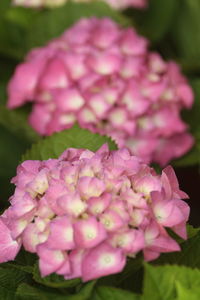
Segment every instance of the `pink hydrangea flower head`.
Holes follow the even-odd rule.
[[[27,56],[25,62],[18,66],[8,86],[8,92],[9,96],[8,107],[13,108],[20,106],[29,101],[33,102],[33,108],[28,120],[33,127],[40,135],[48,135],[69,128],[76,122],[82,127],[98,133],[110,136],[115,140],[119,147],[128,147],[135,155],[140,156],[148,163],[153,161],[165,166],[170,160],[181,156],[189,150],[193,144],[193,138],[187,131],[187,126],[181,119],[180,111],[184,108],[191,108],[193,101],[193,93],[186,79],[175,62],[165,62],[160,55],[148,50],[148,41],[132,28],[121,29],[113,20],[106,18],[101,19],[91,18],[80,20],[58,38],[50,42],[44,47],[32,50]]]
[[[16,5],[28,7],[40,8],[41,7],[55,7],[63,5],[69,1],[70,0],[13,0],[13,4]],[[130,7],[141,8],[145,8],[147,5],[147,0],[102,0],[105,2],[109,5],[115,9],[124,9]],[[93,2],[93,0],[72,0],[75,2],[87,2],[85,3]]]
[[[13,195],[10,199],[10,206],[0,218],[0,262],[5,262],[15,258],[22,244],[26,251],[37,254],[39,258],[39,266],[42,276],[46,276],[52,273],[63,275],[65,279],[69,279],[81,277],[83,281],[86,281],[122,271],[126,263],[127,257],[135,257],[139,251],[143,251],[145,260],[151,260],[156,258],[162,253],[180,250],[179,244],[169,236],[166,229],[169,228],[186,240],[186,225],[189,215],[189,206],[182,199],[188,196],[180,190],[176,176],[171,167],[167,167],[159,175],[139,158],[133,155],[125,148],[110,152],[107,145],[103,145],[97,152],[81,149],[68,149],[57,159],[51,159],[44,161],[24,161],[17,169],[17,174],[12,180],[16,187]]]

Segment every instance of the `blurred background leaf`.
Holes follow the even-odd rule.
[[[135,19],[135,24],[139,32],[147,37],[155,44],[161,41],[169,31],[172,23],[177,16],[179,4],[179,0],[169,0],[165,1],[161,0],[148,0],[148,9],[139,11],[140,10],[134,10],[127,12],[127,15],[133,15],[134,21]]]
[[[200,0],[179,0],[180,3],[178,12],[171,27],[171,32],[170,32],[178,57],[183,61],[185,65],[189,64],[196,69],[197,67],[200,68],[200,63],[199,61],[200,55]]]
[[[75,22],[84,17],[103,17],[105,16],[110,17],[122,25],[126,25],[130,24],[129,19],[119,12],[112,9],[106,4],[102,2],[84,3],[77,3],[69,2],[65,5],[54,9],[36,10],[20,7],[9,7],[10,0],[5,0],[6,4],[0,4],[0,9],[3,13],[0,13],[0,52],[4,55],[10,56],[18,60],[23,58],[27,51],[34,47],[41,46],[51,39],[56,37],[62,33]]]

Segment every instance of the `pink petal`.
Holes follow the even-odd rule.
[[[94,247],[99,244],[106,239],[107,235],[106,231],[101,223],[97,221],[95,217],[90,217],[89,219],[77,221],[74,225],[74,237],[75,243],[78,248],[90,248]]]
[[[168,166],[162,171],[166,174],[170,184],[173,192],[183,199],[185,199],[189,198],[187,194],[184,192],[183,192],[179,189],[179,185],[178,180],[175,173],[174,169],[170,166]]]
[[[160,236],[154,240],[154,242],[150,248],[151,250],[161,252],[167,252],[180,251],[181,249],[177,242],[168,236]]]
[[[41,194],[40,195],[44,194],[46,190],[47,190],[49,185],[48,182],[48,176],[49,174],[48,169],[42,169],[35,177],[31,182],[26,185],[26,191],[28,191],[30,195],[34,198],[35,198],[37,194]]]
[[[77,53],[72,52],[68,51],[70,52],[64,52],[64,55],[62,55],[62,59],[64,63],[65,64],[70,76],[73,80],[77,80],[80,79],[85,76],[88,72],[87,66],[85,63],[85,55]]]
[[[172,158],[176,158],[181,156],[191,149],[194,143],[194,139],[193,138],[190,134],[186,133],[182,133],[174,135],[168,139],[164,140],[160,140],[155,152],[154,157],[155,162],[158,162],[161,166],[165,166]],[[171,151],[167,151],[170,147]]]
[[[98,278],[104,276],[121,272],[124,267],[126,262],[126,258],[123,254],[121,249],[116,249],[105,243],[102,243],[102,244],[93,249],[89,250],[86,254],[83,259],[82,266],[82,277],[84,282],[90,280]]]
[[[0,246],[1,244],[0,251],[0,263],[6,262],[12,260],[14,260],[19,251],[21,246],[20,243],[12,239],[10,230],[8,228],[0,218]]]
[[[103,213],[105,209],[109,206],[111,199],[111,194],[107,193],[106,193],[99,197],[92,197],[87,201],[88,209],[89,212],[94,215],[98,215]]]
[[[63,210],[66,214],[76,217],[77,217],[86,211],[87,205],[84,201],[82,201],[78,193],[68,193],[58,198],[57,203]]]
[[[68,112],[71,111],[76,111],[78,110],[84,105],[85,101],[77,89],[73,88],[69,89],[62,89],[58,90],[55,94],[55,99],[56,105],[59,110]]]
[[[146,52],[147,44],[148,43],[146,39],[142,37],[137,36],[136,32],[135,32],[131,29],[127,29],[124,33],[120,44],[122,52],[127,55],[140,55],[145,53]]]
[[[121,64],[121,58],[117,55],[110,53],[104,52],[106,53],[99,53],[95,55],[90,56],[88,59],[88,64],[92,70],[102,75],[108,75],[113,73],[119,71]]]
[[[14,108],[20,106],[26,102],[29,101],[33,100],[34,96],[35,89],[40,75],[44,66],[44,62],[40,61],[42,60],[36,60],[38,61],[34,61],[27,63],[20,64],[16,69],[14,76],[10,81],[8,87],[9,98],[8,107],[10,108]]]
[[[104,226],[107,231],[115,231],[124,225],[125,223],[122,218],[121,218],[119,214],[112,210],[107,210],[101,215],[100,215],[99,219],[100,221]]]
[[[39,238],[39,234],[40,232],[36,225],[33,223],[32,223],[28,225],[24,231],[22,237],[23,245],[26,251],[28,251],[34,253],[36,252],[36,246],[41,243]]]
[[[51,120],[51,113],[47,107],[45,106],[47,105],[39,104],[35,104],[33,107],[33,109],[29,117],[29,121],[30,125],[40,134],[43,135],[47,134],[46,133],[47,126]],[[40,120],[40,122],[37,121]]]
[[[111,239],[111,242],[112,246],[121,248],[126,254],[135,254],[144,248],[145,243],[144,242],[144,236],[143,232],[139,230],[138,230],[133,229],[124,231],[116,233],[115,233]]]
[[[153,211],[157,220],[158,223],[162,225],[167,227],[171,227],[183,222],[184,220],[184,216],[180,209],[176,206],[176,202],[172,200],[170,201],[162,201],[158,202],[154,205],[153,206]]]
[[[70,274],[71,270],[70,262],[68,257],[67,256],[64,263],[56,272],[57,274],[62,275]]]
[[[190,108],[191,108],[192,104],[193,104],[194,96],[193,90],[191,88],[187,83],[182,83],[184,84],[180,84],[177,88],[177,93],[178,95],[181,99],[185,106],[185,107]]]
[[[70,274],[65,274],[65,279],[71,279],[75,278],[82,277],[82,261],[85,254],[85,250],[83,249],[75,249],[70,252],[69,257],[70,262],[71,272]]]
[[[62,215],[64,214],[63,209],[59,206],[58,205],[57,201],[61,196],[65,195],[68,191],[67,187],[61,182],[58,180],[51,180],[49,187],[46,193],[45,194],[45,199],[47,200],[48,204],[48,205],[53,212],[58,215]]]
[[[142,193],[147,196],[153,191],[160,191],[161,189],[161,184],[159,179],[154,176],[150,175],[143,176],[141,179],[140,177],[137,181],[137,176],[134,181],[133,179],[134,190],[135,188],[137,192]]]
[[[80,194],[84,199],[88,199],[91,197],[98,197],[104,192],[105,188],[105,184],[99,179],[95,177],[93,178],[85,176],[86,177],[82,177],[79,179],[77,187]]]
[[[48,62],[42,77],[40,80],[39,85],[41,89],[47,89],[47,90],[51,88],[64,88],[68,86],[69,84],[65,67],[63,65],[62,61],[57,58],[53,58]]]
[[[104,49],[110,46],[118,37],[118,32],[119,34],[118,28],[114,22],[108,18],[104,18],[100,24],[94,29],[93,34],[91,40],[92,43],[97,47]]]
[[[66,253],[62,251],[56,250],[51,250],[47,248],[46,244],[41,244],[37,246],[37,253],[40,259],[39,260],[39,266],[41,273],[41,274],[43,277],[55,272],[62,267],[62,266],[65,262],[66,257]]]
[[[137,77],[139,76],[144,66],[144,59],[141,57],[135,56],[137,57],[131,56],[126,56],[120,71],[121,76],[126,79],[128,78]]]
[[[173,226],[172,230],[183,239],[186,240],[187,238],[187,230],[185,221],[181,223],[180,223],[177,225]]]
[[[130,218],[129,224],[135,227],[142,226],[140,225],[145,225],[148,220],[148,216],[149,212],[148,209],[141,209],[133,208],[133,209],[130,213],[131,220]]]
[[[92,96],[91,96],[88,104],[92,110],[98,118],[104,118],[106,114],[110,107],[110,104],[106,102],[106,98],[105,100],[103,96],[104,95],[96,94]]]
[[[148,249],[144,249],[144,257],[145,261],[151,261],[157,259],[160,255],[160,253],[155,251],[153,251],[147,248]]]
[[[74,248],[75,247],[74,240],[74,232],[73,227],[68,217],[64,216],[62,217],[58,217],[52,220],[50,224],[50,231],[48,239],[46,243],[47,247],[54,250],[70,250]]]
[[[127,114],[125,110],[123,109],[117,108],[112,110],[109,116],[109,120],[113,126],[117,128],[118,127],[124,126],[123,125],[124,123],[127,119]]]

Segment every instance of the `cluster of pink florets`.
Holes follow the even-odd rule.
[[[147,162],[154,161],[164,165],[171,159],[182,155],[192,147],[193,139],[187,131],[187,125],[181,120],[180,111],[183,107],[190,108],[193,102],[193,93],[185,78],[181,75],[178,65],[173,62],[165,63],[157,53],[149,52],[147,48],[147,40],[139,35],[131,28],[125,29],[119,28],[117,24],[109,19],[100,19],[92,18],[81,20],[59,38],[51,42],[45,47],[36,49],[30,52],[25,63],[18,66],[8,88],[9,96],[8,107],[13,108],[18,107],[28,101],[33,101],[34,105],[29,120],[31,125],[42,135],[49,135],[53,133],[71,127],[76,121],[82,127],[101,134],[111,136],[117,143],[119,147],[128,147],[135,155],[139,155]]]
[[[13,3],[16,5],[24,6],[29,7],[55,7],[63,5],[68,2],[70,1],[66,0],[13,0]],[[130,7],[141,8],[145,8],[147,4],[147,0],[102,0],[112,7],[116,9],[124,9]],[[73,0],[73,2],[84,2],[88,3],[90,2],[94,2],[94,0]]]
[[[54,272],[63,276],[67,279],[80,277],[85,281],[120,272],[124,267],[128,257],[134,257],[139,251],[143,251],[145,260],[154,260],[163,252],[179,251],[180,247],[167,233],[166,228],[170,228],[182,238],[186,239],[186,223],[189,213],[189,206],[179,198],[187,198],[186,194],[180,190],[174,171],[171,167],[165,168],[161,175],[157,175],[155,171],[125,149],[110,152],[105,144],[95,153],[88,150],[68,148],[58,159],[50,159],[46,161],[25,161],[18,167],[16,176],[11,180],[16,186],[14,195],[10,199],[11,205],[0,218],[0,262],[14,259],[22,244],[28,252],[36,253],[39,257],[39,267],[43,277]]]

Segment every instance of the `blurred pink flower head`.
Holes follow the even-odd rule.
[[[55,7],[63,5],[68,2],[70,2],[67,0],[13,0],[13,4],[16,5],[28,7],[40,8],[41,7]],[[101,0],[105,2],[113,8],[116,9],[125,9],[129,7],[141,8],[145,8],[147,5],[147,0]],[[87,3],[94,2],[94,0],[71,0],[74,2],[83,2]]]
[[[103,145],[97,152],[80,149],[68,149],[57,159],[50,159],[46,161],[25,161],[17,169],[17,174],[12,180],[16,187],[13,195],[10,199],[10,207],[0,216],[0,263],[15,259],[22,244],[26,251],[37,254],[39,258],[39,266],[42,276],[46,276],[52,273],[56,273],[68,279],[81,277],[85,281],[120,272],[124,269],[128,257],[135,257],[139,251],[143,251],[145,260],[149,261],[156,258],[162,253],[180,250],[179,244],[169,236],[166,229],[169,228],[186,240],[186,225],[189,215],[189,206],[180,198],[187,198],[186,194],[179,189],[177,178],[172,168],[168,167],[159,175],[139,158],[132,155],[126,148],[110,152],[107,145]]]
[[[193,146],[193,138],[187,131],[187,126],[181,118],[180,112],[184,108],[191,108],[193,101],[193,93],[186,79],[181,73],[178,65],[174,62],[165,62],[158,53],[150,52],[148,48],[148,41],[143,37],[137,34],[133,28],[122,29],[114,22],[107,18],[101,19],[91,18],[89,19],[82,19],[56,39],[52,41],[45,47],[34,49],[27,56],[25,62],[18,66],[8,86],[8,108],[18,107],[27,102],[32,102],[33,106],[29,121],[33,128],[42,135],[48,135],[69,128],[76,122],[82,127],[98,133],[110,136],[116,141],[119,147],[128,147],[133,154],[141,156],[148,163],[153,161],[165,166],[171,159],[179,157],[186,153]]]

